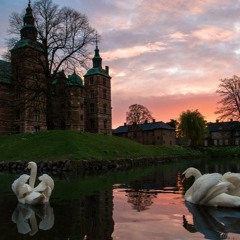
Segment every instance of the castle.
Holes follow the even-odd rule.
[[[102,68],[102,59],[100,56],[98,46],[96,40],[96,45],[95,54],[92,60],[92,67],[86,73],[83,80],[75,71],[67,77],[63,71],[57,72],[56,76],[51,82],[51,103],[45,103],[50,100],[42,89],[49,89],[44,80],[46,76],[43,71],[42,67],[36,59],[40,59],[43,55],[41,43],[37,41],[37,32],[31,6],[29,1],[23,21],[23,26],[20,32],[21,38],[11,50],[11,62],[0,60],[0,135],[31,132],[43,131],[47,130],[48,122],[47,118],[48,110],[45,104],[52,104],[52,129],[61,129],[83,131],[96,133],[111,134],[112,130],[111,86],[111,80],[108,67]],[[34,90],[30,87],[38,85],[38,91]]]

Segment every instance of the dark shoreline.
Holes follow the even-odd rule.
[[[163,163],[173,162],[181,160],[196,159],[196,156],[190,157],[188,156],[184,157],[157,157],[129,158],[121,159],[121,158],[109,160],[70,160],[48,161],[36,161],[38,168],[38,172],[43,173],[50,173],[53,175],[57,175],[63,172],[67,172],[71,173],[75,175],[90,175],[94,173],[101,173],[110,171],[125,170],[131,169],[137,167],[144,167],[157,165]],[[0,172],[17,173],[17,174],[27,172],[26,168],[29,161],[23,161],[20,160],[16,161],[0,161]]]

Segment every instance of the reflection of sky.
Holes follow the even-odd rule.
[[[115,189],[113,193],[114,199],[113,197],[114,205],[113,218],[115,223],[114,227],[113,240],[122,239],[133,239],[144,240],[148,239],[169,240],[177,239],[181,240],[192,239],[190,240],[199,239],[203,239],[203,235],[199,232],[193,233],[188,232],[183,226],[183,214],[191,225],[193,221],[192,215],[185,206],[182,195],[169,193],[158,194],[156,198],[153,199],[153,204],[146,210],[139,212],[133,209],[131,204],[129,204],[126,194],[122,189]],[[239,239],[239,234],[228,233],[228,239]]]
[[[114,190],[114,208],[113,217],[115,224],[114,228],[113,239],[136,239],[140,240],[153,239],[167,239],[171,240],[176,238],[179,239],[191,239],[192,235],[183,228],[182,225],[183,222],[182,217],[183,215],[190,216],[184,204],[183,199],[181,195],[168,193],[162,194],[158,194],[156,198],[153,199],[153,204],[146,210],[138,212],[132,208],[131,204],[127,203],[127,197],[125,191]],[[201,234],[197,233],[195,235],[200,238]]]
[[[54,0],[54,2],[62,6],[69,6],[87,15],[92,26],[97,29],[102,38],[100,45],[100,53],[103,58],[103,65],[109,65],[112,79],[113,128],[124,123],[126,114],[130,105],[136,103],[144,105],[153,113],[153,117],[158,120],[167,121],[171,118],[178,118],[181,112],[190,109],[197,109],[205,116],[208,121],[214,121],[218,117],[214,115],[216,103],[219,99],[215,92],[220,78],[228,78],[239,74],[239,48],[240,30],[238,1],[228,0],[217,0],[199,1],[179,0],[169,1],[151,0],[147,1],[139,0],[134,1],[124,0],[87,0],[70,1],[64,0]],[[3,51],[8,23],[8,17],[12,11],[20,12],[24,10],[27,4],[27,0],[1,0],[0,52]]]

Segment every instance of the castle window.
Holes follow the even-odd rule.
[[[15,89],[15,99],[20,99],[20,93],[21,95],[20,89],[21,88],[17,87]]]
[[[33,78],[35,78],[32,80],[39,81],[40,79],[40,72],[39,71],[35,71]]]
[[[95,120],[91,119],[90,122],[90,128],[93,129],[95,128]]]
[[[34,126],[34,132],[40,132],[40,126]]]
[[[104,77],[103,81],[103,85],[106,86],[106,79]]]
[[[103,89],[103,98],[107,98],[107,93],[106,89]]]
[[[98,84],[99,82],[99,76],[96,76],[96,82],[94,83]]]
[[[107,120],[104,120],[103,125],[104,125],[104,129],[108,128],[107,127]]]
[[[91,90],[90,93],[90,97],[93,98],[94,98],[94,90]]]
[[[39,110],[35,110],[34,113],[34,119],[35,121],[39,121],[40,119],[40,111]]]
[[[20,120],[20,115],[21,117],[20,113],[20,110],[18,108],[15,113],[15,120]]]
[[[18,133],[16,134],[20,133],[20,126],[18,125],[16,126],[15,127],[15,133]]]
[[[90,83],[92,86],[94,82],[93,77],[90,77]]]
[[[39,94],[38,94],[34,96],[34,100],[36,104],[39,103],[40,99],[40,98]]]
[[[103,111],[105,115],[107,112],[107,104],[103,104]]]
[[[80,115],[80,120],[83,121],[83,115]]]
[[[95,109],[94,103],[90,103],[90,111],[92,114],[95,110],[94,107]]]
[[[83,103],[81,103],[80,106],[81,109],[83,109]]]

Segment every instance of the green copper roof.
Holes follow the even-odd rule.
[[[67,82],[67,86],[82,86],[83,84],[83,82],[80,76],[76,74],[76,72],[73,73],[73,74],[68,77]]]
[[[12,84],[11,83],[11,63],[1,60],[0,61],[0,83]]]
[[[29,47],[37,50],[43,52],[43,50],[42,46],[39,42],[33,41],[29,39],[23,39],[19,41],[15,44],[15,45],[11,51],[14,50],[18,49],[23,48]]]
[[[91,68],[91,70],[90,68],[84,76],[85,78],[87,76],[99,74],[104,76],[109,77],[109,75],[106,70],[105,70],[101,68]]]

